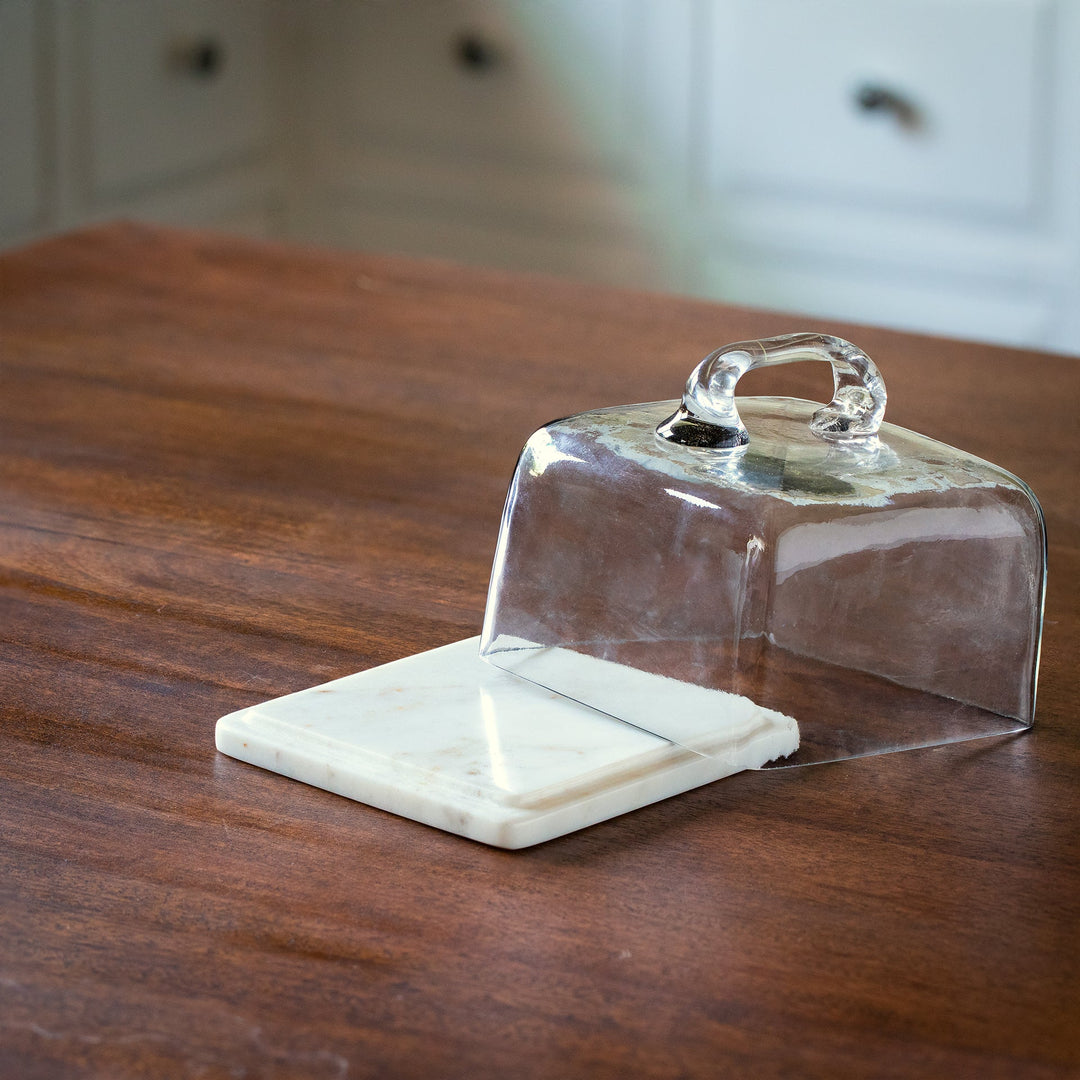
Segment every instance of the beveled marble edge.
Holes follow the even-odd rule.
[[[222,753],[287,777],[373,807],[489,845],[511,850],[529,847],[668,798],[742,770],[743,767],[696,755],[662,771],[641,774],[634,780],[573,801],[541,808],[515,807],[461,794],[451,800],[395,784],[392,779],[381,779],[370,774],[359,777],[299,748],[286,760],[271,738],[264,738],[238,713],[221,718],[216,729],[216,746]]]

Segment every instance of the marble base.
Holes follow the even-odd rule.
[[[229,714],[216,723],[216,747],[227,755],[379,808],[497,847],[516,849],[540,843],[790,753],[798,747],[798,729],[793,719],[758,707],[745,698],[733,699],[722,735],[714,724],[707,752],[697,752],[630,726],[481,661],[475,637]]]

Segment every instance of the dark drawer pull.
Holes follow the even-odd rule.
[[[226,60],[226,50],[222,42],[208,36],[178,42],[171,46],[168,53],[171,66],[176,71],[196,78],[208,80],[215,79],[224,68]]]
[[[854,100],[859,109],[868,113],[877,113],[891,116],[904,128],[914,130],[922,126],[923,116],[917,105],[901,93],[888,87],[877,84],[868,83],[861,86],[855,91]]]
[[[468,72],[478,74],[486,73],[498,65],[500,61],[500,54],[498,48],[478,34],[465,31],[454,40],[453,53],[459,67]]]

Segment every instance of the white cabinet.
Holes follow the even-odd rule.
[[[1072,60],[1080,46],[1080,26],[1071,0],[820,0],[710,0],[702,143],[708,148],[704,195],[699,204],[704,230],[692,277],[699,292],[748,303],[1011,343],[1080,350],[1069,324],[1080,252],[1076,158],[1080,132],[1080,94]]]
[[[300,171],[300,232],[325,242],[437,255],[679,291],[808,314],[810,322],[839,318],[1076,351],[1080,266],[1080,8],[1070,0],[527,0],[412,0],[407,4],[345,2],[308,7],[309,51],[302,109],[311,149]]]
[[[674,291],[806,314],[777,324],[825,326],[840,318],[1080,353],[1080,3],[1075,0],[312,0],[0,0],[0,244],[102,218],[125,216],[235,229],[333,245],[418,254]]]

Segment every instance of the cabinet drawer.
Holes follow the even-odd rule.
[[[94,0],[80,10],[85,32],[80,36],[89,93],[89,184],[93,195],[110,197],[248,153],[266,143],[270,133],[266,78],[267,50],[264,6],[257,2],[198,0]]]
[[[42,134],[39,125],[38,104],[37,35],[35,23],[36,8],[28,3],[0,3],[0,228],[13,230],[30,225],[39,214],[41,207]]]
[[[628,6],[618,0],[411,0],[407,3],[347,3],[312,9],[313,53],[321,59],[308,93],[321,109],[316,123],[334,142],[424,152],[479,166],[491,161],[533,163],[546,167],[587,167],[610,163],[625,138],[625,48]]]
[[[921,332],[1018,345],[1047,342],[1054,313],[1053,299],[1045,288],[1004,285],[946,275],[934,276],[893,268],[826,262],[818,257],[770,256],[745,252],[705,260],[698,290],[704,295],[728,302],[803,314],[807,317],[780,321],[793,329],[828,328],[828,319],[850,320]]]
[[[1049,140],[1049,88],[1052,0],[790,0],[713,0],[707,77],[709,186],[714,194],[743,189],[927,207],[976,216],[989,213],[1021,220],[1036,208]]]

